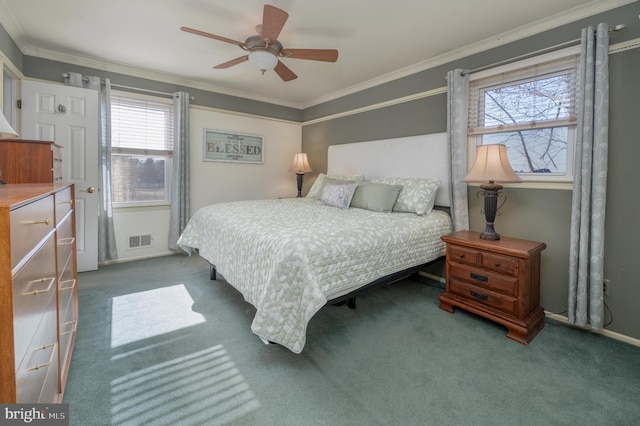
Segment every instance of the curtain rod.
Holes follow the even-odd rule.
[[[470,70],[463,71],[461,74],[463,75],[470,74],[486,70],[497,66],[515,62],[522,59],[526,59],[544,53],[551,51],[558,50],[562,48],[575,45],[582,40],[579,37],[578,39],[570,40],[566,42],[551,46],[531,52],[507,59],[500,61],[487,65]]]
[[[524,54],[504,60],[488,65],[487,65],[470,70],[462,71],[462,75],[470,74],[513,62],[531,57],[544,53],[575,45],[581,42],[581,38],[571,40],[548,47],[540,49],[536,51]],[[608,30],[609,33],[616,32],[623,30],[627,25],[624,24],[619,24]]]
[[[112,83],[111,86],[112,87],[131,90],[142,92],[155,94],[173,97],[176,93],[170,93],[146,89]],[[69,73],[62,73],[63,78],[69,78]],[[83,82],[87,82],[89,81],[88,77],[82,77]],[[190,96],[190,100],[196,99],[192,96]],[[101,84],[104,84],[104,80],[101,79]]]

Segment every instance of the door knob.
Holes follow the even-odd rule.
[[[85,190],[81,189],[78,191],[82,192],[93,193],[95,192],[95,188],[90,186],[91,187],[89,187]]]

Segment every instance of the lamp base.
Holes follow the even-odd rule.
[[[486,222],[485,231],[480,234],[480,238],[486,240],[500,240],[500,235],[494,230],[494,223],[498,208],[497,202],[502,186],[490,180],[489,183],[483,184],[480,187],[484,197],[484,210]]]
[[[297,180],[297,188],[298,192],[296,198],[301,198],[302,196],[301,189],[302,191],[303,178],[304,174],[302,173],[298,173],[296,174]]]

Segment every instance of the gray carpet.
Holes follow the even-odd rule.
[[[640,422],[640,348],[548,320],[542,332],[526,347],[505,338],[505,328],[458,309],[453,315],[438,309],[439,287],[406,280],[359,296],[357,310],[333,306],[324,307],[310,322],[305,350],[299,356],[278,345],[265,345],[249,329],[255,311],[228,283],[209,281],[207,264],[202,258],[179,255],[101,267],[99,271],[79,274],[80,323],[64,399],[70,405],[70,425],[466,425],[631,425]]]

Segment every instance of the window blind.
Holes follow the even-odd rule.
[[[171,152],[173,148],[173,127],[174,127],[172,110],[173,106],[171,101],[165,102],[142,98],[135,98],[112,94],[111,100],[112,146],[114,152],[118,152],[122,148],[128,148],[128,153],[138,149],[140,153],[151,151],[158,152]]]

